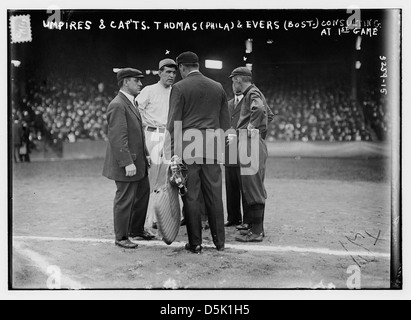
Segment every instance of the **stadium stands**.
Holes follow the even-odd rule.
[[[342,72],[330,67],[328,72],[316,72],[311,68],[304,68],[290,72],[289,68],[280,68],[272,71],[270,76],[262,80],[260,87],[265,94],[268,102],[276,116],[270,127],[268,138],[269,141],[283,140],[288,141],[369,141],[373,140],[371,131],[366,120],[363,110],[360,104],[351,98],[351,84],[347,75]],[[375,100],[368,99],[366,104],[376,110],[378,105]],[[374,122],[381,118],[375,117]]]
[[[351,98],[350,82],[343,76],[330,71],[326,73],[306,71],[294,72],[285,67],[259,76],[257,84],[265,94],[268,102],[275,115],[269,129],[267,141],[359,141],[384,140],[389,132],[387,108],[383,108],[384,101],[379,92],[366,88],[362,101],[357,102]],[[107,140],[107,127],[105,119],[106,108],[116,92],[117,88],[94,80],[79,78],[67,78],[52,76],[45,81],[33,80],[28,81],[26,89],[27,94],[17,105],[13,105],[13,116],[30,125],[32,140],[49,140],[53,145],[65,141],[74,142],[80,140]]]
[[[31,114],[31,118],[24,120],[30,122],[36,139],[46,138],[51,139],[55,144],[59,141],[67,141],[74,142],[80,139],[102,140],[106,139],[107,131],[105,117],[105,112],[108,105],[114,95],[114,91],[104,88],[104,85],[92,80],[87,80],[80,78],[60,78],[53,76],[42,82],[30,80],[27,87],[28,96],[22,99],[21,105],[24,112]]]

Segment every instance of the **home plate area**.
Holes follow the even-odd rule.
[[[102,160],[43,162],[19,165],[13,176],[13,212],[11,282],[13,289],[249,289],[359,289],[388,289],[390,284],[390,182],[384,170],[385,163],[381,160],[319,159],[293,159],[269,158],[267,163],[266,186],[268,195],[265,222],[266,237],[262,243],[243,244],[235,241],[236,228],[226,228],[226,251],[220,252],[214,248],[209,230],[203,232],[203,254],[193,254],[183,249],[187,240],[186,227],[181,227],[176,241],[170,247],[159,239],[152,241],[141,241],[137,250],[124,250],[114,245],[112,210],[115,186],[100,175]]]

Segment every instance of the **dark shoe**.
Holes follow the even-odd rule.
[[[249,231],[251,230],[239,230],[240,235],[246,235],[251,232]],[[265,236],[265,232],[262,233],[263,239]]]
[[[252,227],[248,224],[246,223],[239,225],[236,227],[238,231],[239,230],[248,230]]]
[[[262,242],[263,240],[263,234],[254,234],[251,232],[250,231],[247,235],[239,236],[238,236],[234,239],[239,242]]]
[[[250,233],[250,229],[246,229],[248,230],[238,230],[240,235],[244,235],[242,236],[247,235]]]
[[[241,222],[236,222],[238,223],[232,222],[227,222],[225,225],[225,227],[231,227],[241,225]]]
[[[138,246],[139,245],[132,242],[128,239],[126,240],[122,240],[118,241],[118,240],[115,241],[115,245],[126,249],[136,249]]]
[[[146,231],[145,230],[142,234],[134,235],[129,235],[129,238],[134,241],[140,241],[144,240],[149,241],[154,239],[155,237],[154,235]]]
[[[194,246],[188,243],[185,246],[185,248],[186,250],[196,254],[200,254],[202,250],[202,246],[200,245]]]
[[[154,222],[152,225],[152,229],[158,229],[157,223]]]
[[[180,226],[185,226],[186,224],[184,217],[181,221]]]
[[[225,249],[225,245],[219,245],[221,246],[216,246],[217,251],[224,251]]]

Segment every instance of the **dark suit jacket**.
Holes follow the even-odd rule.
[[[120,92],[108,106],[107,114],[108,130],[108,141],[103,172],[103,176],[116,181],[131,182],[140,180],[146,176],[148,166],[146,158],[149,154],[146,147],[144,133],[142,125],[141,117],[138,110],[132,104],[125,95]],[[137,169],[136,175],[132,177],[126,177],[125,167],[134,163]]]
[[[217,151],[217,145],[211,135],[206,133],[206,129],[221,129],[225,132],[230,126],[226,94],[221,84],[206,77],[199,72],[190,73],[187,78],[175,84],[172,89],[170,99],[170,106],[167,126],[167,130],[170,135],[170,145],[165,144],[165,153],[168,158],[171,154],[176,154],[182,157],[183,152],[188,145],[193,146],[191,141],[184,142],[181,135],[174,136],[178,130],[175,126],[175,121],[181,121],[182,127],[181,131],[183,135],[190,129],[198,129],[203,141],[203,146],[199,148],[200,154],[185,154],[184,160],[199,160],[199,158],[214,160],[223,161],[222,156],[224,152],[224,135],[222,136],[221,149]],[[214,152],[207,152],[207,150],[211,150],[214,145]]]
[[[237,125],[236,129],[246,129],[250,122],[255,128],[260,130],[262,138],[264,139],[266,135],[269,125],[274,117],[273,113],[268,105],[264,95],[255,85],[251,85],[244,93],[244,98],[242,99],[240,115]]]
[[[230,119],[230,127],[234,129],[238,128],[237,127],[237,124],[239,120],[241,108],[242,103],[243,99],[237,104],[237,106],[234,105],[235,100],[233,99],[228,102],[228,106]]]
[[[236,100],[232,99],[228,102],[228,107],[230,119],[230,128],[234,131],[231,133],[235,133],[239,119],[240,115],[241,107],[243,99],[235,106],[235,101]],[[237,148],[237,144],[235,143],[231,145],[230,146],[226,145],[225,152],[225,166],[234,167],[238,167],[238,163],[237,152],[232,148]],[[230,148],[232,153],[231,160],[230,158]]]

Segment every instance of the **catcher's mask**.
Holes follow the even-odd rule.
[[[186,164],[184,164],[181,158],[180,158],[176,155],[175,155],[171,158],[168,171],[169,179],[171,185],[178,188],[180,196],[184,196],[186,194],[187,190],[186,184],[187,178],[187,174],[188,170]]]

